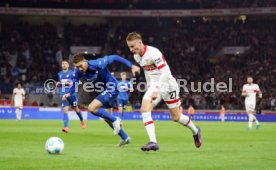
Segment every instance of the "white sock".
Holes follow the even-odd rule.
[[[19,113],[20,115],[19,110],[17,107],[15,111],[16,115],[16,119],[19,120],[20,120]]]
[[[259,123],[256,117],[253,115],[253,120],[255,120],[257,126],[258,124],[259,126]]]
[[[155,126],[151,116],[151,112],[143,112],[142,114],[143,122],[149,137],[150,141],[153,142],[157,143],[156,137],[155,134]]]
[[[23,110],[19,109],[19,120],[21,120],[22,111]]]
[[[248,114],[249,119],[248,124],[248,128],[251,129],[252,129],[253,119],[254,121],[253,115],[252,114]]]
[[[198,130],[194,124],[190,119],[188,116],[181,114],[180,113],[180,117],[178,122],[183,125],[187,127],[192,131],[194,135],[198,133]]]

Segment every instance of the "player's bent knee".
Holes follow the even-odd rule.
[[[89,111],[93,113],[96,113],[98,110],[99,109],[91,104],[89,104],[88,108],[88,112]]]
[[[172,115],[172,119],[174,122],[178,122],[180,118],[180,116],[178,115]]]
[[[144,107],[142,107],[140,108],[140,112],[143,112],[141,113],[145,112],[149,112],[150,110]]]
[[[150,107],[147,105],[142,105],[140,109],[140,112],[143,112],[141,113],[146,112],[151,112]]]

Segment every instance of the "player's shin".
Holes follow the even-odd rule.
[[[16,115],[16,119],[19,120],[20,120],[19,113],[19,109],[17,107],[15,111]]]
[[[104,109],[103,108],[99,108],[96,113],[92,113],[95,115],[104,119],[108,120],[112,122],[116,121],[116,117],[111,114]]]
[[[248,129],[252,129],[253,120],[254,120],[253,114],[249,113],[251,114],[248,114]]]
[[[148,134],[150,141],[153,142],[157,143],[156,137],[155,134],[155,126],[151,116],[151,112],[142,112],[142,116],[144,125]]]
[[[125,131],[121,128],[118,134],[121,138],[123,140],[127,139],[128,137],[128,135],[124,132]],[[108,125],[113,129],[114,129],[112,124],[113,123],[107,120],[105,120]]]
[[[80,111],[77,112],[76,110],[76,113],[78,116],[81,122],[82,120],[83,122],[83,117]]]
[[[178,122],[179,123],[182,125],[186,126],[187,127],[192,131],[194,135],[198,133],[198,128],[196,128],[196,127],[192,121],[188,116],[181,114],[180,114]]]
[[[64,113],[63,117],[63,121],[64,127],[68,127],[69,122],[69,118],[67,113]]]
[[[19,119],[20,120],[21,120],[22,110],[23,109],[19,109],[18,115]]]
[[[255,121],[256,125],[259,125],[259,121],[257,119],[255,115],[253,115],[253,120]]]

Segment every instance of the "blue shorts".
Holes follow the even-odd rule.
[[[127,105],[128,101],[126,98],[126,100],[118,98],[118,107],[123,107],[124,109]]]
[[[116,103],[117,98],[118,94],[118,92],[116,91],[111,92],[107,91],[103,91],[101,94],[96,97],[96,99],[100,101],[101,102],[103,106],[102,107],[107,109],[109,108],[113,108],[113,107]]]
[[[77,107],[78,105],[78,100],[77,96],[73,95],[74,96],[69,96],[66,101],[62,100],[62,95],[61,98],[61,104],[62,108],[66,107],[67,106]]]

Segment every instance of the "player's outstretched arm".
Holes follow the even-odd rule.
[[[106,56],[102,59],[106,62],[106,65],[109,64],[113,63],[115,61],[119,62],[125,65],[130,68],[132,67],[132,63],[128,60],[118,55],[109,55],[111,56]]]
[[[130,68],[131,68],[133,74],[134,76],[137,71],[139,74],[140,70],[140,67],[137,66],[132,64],[130,61],[118,55],[109,55],[111,56],[106,56],[100,60],[98,61],[99,65],[101,68],[105,67],[109,64],[113,63],[115,61],[119,62],[125,65]]]

